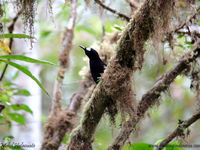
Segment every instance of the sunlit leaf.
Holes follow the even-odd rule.
[[[52,31],[48,30],[46,30],[41,32],[40,33],[40,37],[43,38],[47,37]]]
[[[162,138],[158,139],[155,143],[155,145],[159,145],[164,139],[165,138]]]
[[[48,93],[40,82],[35,76],[33,76],[31,72],[25,67],[15,63],[7,60],[0,59],[0,61],[1,61],[16,68],[27,75],[34,80],[43,91],[49,96],[49,94]]]
[[[30,39],[31,37],[29,35],[23,34],[0,34],[0,38],[26,38]]]
[[[25,89],[17,89],[16,93],[15,91],[14,94],[15,95],[19,95],[30,96],[31,95],[29,91]]]
[[[0,41],[0,49],[1,49],[8,52],[9,53],[11,53],[11,51],[9,47],[1,40]]]
[[[174,141],[176,142],[171,142],[166,146],[166,150],[183,150],[182,146],[181,148],[180,146],[180,142],[178,142]]]
[[[62,142],[64,144],[66,144],[70,137],[67,133],[67,136],[66,134]]]
[[[1,22],[4,23],[9,23],[10,21],[10,19],[6,18],[1,19]]]
[[[43,64],[54,65],[56,65],[48,61],[46,61],[35,59],[25,56],[21,55],[2,55],[1,57],[0,55],[0,59],[11,59],[25,61],[31,63],[38,63]]]
[[[27,105],[23,104],[14,104],[12,105],[11,106],[14,111],[16,111],[23,110],[28,112],[32,114],[34,113],[32,111]]]
[[[121,27],[116,25],[113,27],[117,30],[122,31]]]
[[[145,143],[136,143],[132,144],[129,148],[131,150],[153,150],[153,146],[151,144]]]
[[[200,20],[198,20],[198,25],[200,25]]]
[[[21,115],[17,113],[8,113],[8,114],[12,120],[16,122],[21,124],[25,124],[25,120],[24,116]]]

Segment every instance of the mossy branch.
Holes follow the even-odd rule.
[[[133,97],[131,80],[134,69],[142,67],[144,51],[144,44],[150,36],[152,34],[153,34],[157,24],[154,22],[157,22],[159,17],[164,17],[172,10],[174,0],[170,0],[167,4],[165,0],[146,0],[137,12],[136,14],[130,21],[123,32],[121,37],[116,48],[116,55],[112,58],[105,71],[103,75],[102,79],[95,89],[89,101],[86,106],[83,118],[80,125],[75,129],[73,130],[69,144],[67,150],[73,150],[77,149],[79,150],[92,149],[93,136],[95,132],[97,126],[105,110],[110,108],[110,106],[120,104],[120,109],[124,109],[126,111],[131,115],[134,97]],[[158,18],[158,16],[155,16],[161,14]]]
[[[181,74],[186,68],[187,70],[189,66],[190,68],[190,64],[193,63],[200,54],[200,48],[196,48],[188,53],[186,53],[172,69],[167,73],[166,73],[163,75],[161,77],[147,93],[142,96],[142,98],[137,107],[137,113],[135,118],[132,118],[127,121],[123,126],[119,134],[116,138],[112,144],[108,149],[109,150],[120,150],[130,135],[134,130],[139,121],[142,119],[145,113],[149,109],[156,104],[159,100],[158,98],[160,97],[161,93],[165,91],[167,89],[177,76]]]
[[[44,139],[42,145],[42,150],[57,149],[58,149],[62,140],[65,135],[66,132],[73,124],[75,117],[74,118],[75,113],[61,108],[62,98],[62,86],[65,74],[66,71],[69,65],[69,54],[72,48],[72,43],[74,35],[74,29],[76,20],[78,0],[72,0],[71,3],[71,7],[69,21],[68,25],[64,34],[64,36],[62,46],[62,50],[59,59],[59,66],[57,74],[57,77],[54,86],[54,90],[52,104],[51,111],[47,122],[45,128]]]
[[[184,136],[184,130],[186,129],[194,123],[199,119],[200,119],[200,111],[199,111],[187,120],[181,122],[175,130],[162,141],[156,149],[157,150],[161,150],[176,137],[180,136]]]

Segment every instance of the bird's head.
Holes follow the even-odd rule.
[[[97,51],[92,48],[90,50],[83,46],[79,46],[85,51],[85,53],[89,58],[90,59],[95,59],[99,58],[99,56],[97,52]]]

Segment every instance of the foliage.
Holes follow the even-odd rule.
[[[41,63],[45,63],[52,64],[50,63],[45,61],[41,61],[33,59],[28,57],[18,55],[16,56],[13,55],[11,56],[6,55],[8,56],[3,56],[1,57],[0,55],[1,60],[0,58],[0,62],[3,62],[16,68],[27,75],[34,80],[43,91],[48,95],[49,95],[48,93],[38,79],[34,76],[32,74],[27,68],[16,63],[12,62],[8,60],[4,60],[3,58],[10,58],[18,60],[22,60],[28,62]]]
[[[0,144],[0,150],[23,150],[21,146],[18,144],[13,142],[14,138],[13,136],[5,136],[2,140],[2,142]]]
[[[127,144],[123,150],[153,150],[153,146],[151,144],[143,143],[133,143],[135,144],[128,145]]]
[[[9,129],[11,126],[11,121],[14,121],[21,124],[25,124],[25,120],[24,116],[23,116],[19,113],[21,109],[22,110],[24,111],[32,114],[32,111],[27,105],[23,104],[13,104],[12,101],[12,97],[16,95],[30,96],[28,95],[30,95],[29,91],[28,91],[24,89],[20,89],[14,84],[10,82],[0,83],[0,103],[5,107],[0,114],[0,123],[3,124],[8,124]]]

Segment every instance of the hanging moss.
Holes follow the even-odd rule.
[[[34,33],[34,26],[35,16],[37,12],[37,2],[38,4],[37,0],[16,0],[15,4],[14,2],[15,7],[19,10],[17,11],[22,11],[23,20],[24,28],[24,32],[26,32],[28,30],[30,36],[33,37]],[[52,12],[51,0],[48,0],[49,13],[53,13]],[[31,47],[32,45],[33,41],[32,39],[34,38],[31,38]]]
[[[25,31],[26,31],[27,28],[28,30],[28,31],[32,38],[34,31],[34,22],[36,10],[36,6],[37,2],[36,0],[17,0],[16,3],[17,8],[18,10],[22,10],[24,27]]]

